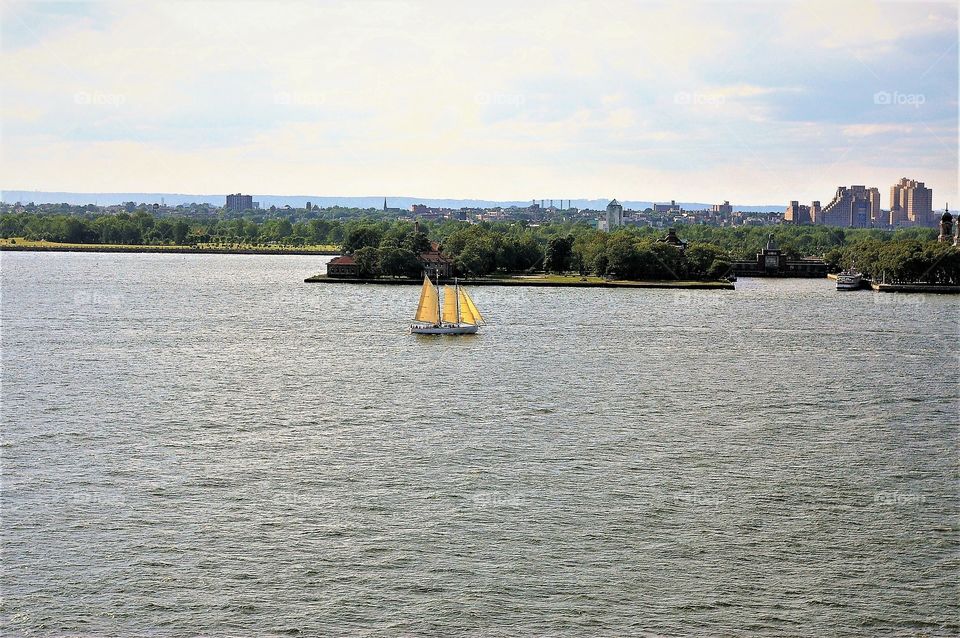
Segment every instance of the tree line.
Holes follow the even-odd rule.
[[[11,213],[0,216],[0,237],[9,238],[14,237],[64,243],[89,243],[137,245],[180,245],[217,244],[248,245],[277,244],[287,246],[322,245],[339,245],[344,235],[344,223],[317,219],[293,223],[289,218],[271,218],[259,222],[244,218],[200,220],[188,217],[158,217],[144,211],[103,215],[79,215]]]
[[[949,243],[927,242],[912,239],[884,242],[871,237],[866,237],[849,245],[832,249],[825,255],[825,259],[834,271],[846,268],[854,268],[875,282],[894,283],[912,283],[960,285],[960,250]]]
[[[285,246],[326,245],[354,255],[366,275],[415,276],[421,271],[418,256],[437,242],[461,274],[480,277],[494,273],[567,272],[627,278],[667,279],[684,278],[714,279],[728,273],[731,260],[752,258],[772,233],[779,246],[790,257],[823,256],[834,271],[853,262],[869,276],[914,280],[956,281],[953,257],[944,257],[945,246],[935,244],[936,229],[914,228],[891,231],[813,226],[762,226],[714,227],[699,225],[682,225],[677,232],[688,243],[685,251],[660,241],[665,229],[627,226],[612,233],[601,232],[586,222],[529,223],[524,220],[474,223],[446,220],[415,223],[381,216],[348,216],[343,219],[309,218],[278,215],[260,219],[251,216],[206,219],[154,215],[146,210],[100,215],[80,206],[81,211],[67,214],[44,212],[8,212],[0,215],[0,237],[84,244]]]

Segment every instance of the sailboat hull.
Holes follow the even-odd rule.
[[[475,334],[478,330],[478,326],[474,325],[453,325],[431,326],[421,326],[413,325],[411,328],[411,334],[438,335],[456,335]]]

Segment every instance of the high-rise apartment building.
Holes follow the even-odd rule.
[[[722,216],[728,216],[732,214],[732,207],[727,199],[721,204],[714,204],[711,208],[711,212],[718,214]]]
[[[819,200],[815,200],[811,202],[810,211],[810,215],[811,223],[814,224],[821,223],[822,214],[821,205]]]
[[[819,201],[813,201],[810,206],[802,205],[796,200],[792,200],[786,209],[783,219],[784,223],[801,224],[813,224],[817,223],[817,219],[821,212]]]
[[[807,224],[811,223],[810,210],[808,206],[800,205],[798,200],[792,200],[785,211],[783,219],[785,223],[800,224]]]
[[[916,225],[934,227],[938,221],[933,214],[933,206],[932,189],[926,187],[924,183],[909,178],[902,178],[899,182],[890,187],[890,212],[887,222],[891,225]]]
[[[655,214],[667,214],[681,211],[680,208],[676,203],[674,199],[668,204],[663,204],[653,203],[652,209]]]
[[[879,190],[874,187],[868,188],[862,185],[853,185],[848,188],[842,186],[838,188],[834,198],[816,216],[816,223],[826,225],[845,227],[868,227],[873,223],[880,220],[880,197]]]
[[[226,201],[225,208],[237,212],[242,212],[254,208],[252,197],[251,195],[243,195],[238,193],[236,194],[228,194],[226,197]]]

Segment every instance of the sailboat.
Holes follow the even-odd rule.
[[[455,281],[453,286],[444,285],[442,307],[439,289],[425,275],[417,310],[411,330],[412,334],[449,335],[476,334],[478,326],[486,323],[468,293]]]

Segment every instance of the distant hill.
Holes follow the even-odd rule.
[[[222,206],[225,201],[225,194],[137,193],[86,193],[12,190],[2,190],[0,198],[4,203],[24,203],[47,204],[54,203],[110,205],[131,201],[150,204],[163,202],[168,205],[200,203]],[[254,195],[252,199],[260,203],[261,208],[276,206],[304,207],[307,202],[324,207],[336,206],[381,209],[384,203],[384,196],[355,197],[351,196],[283,195]],[[392,208],[408,209],[413,204],[419,203],[434,207],[458,208],[465,207],[528,206],[532,200],[516,201],[506,201],[471,199],[422,198],[405,196],[387,196],[387,205]],[[734,210],[753,212],[782,212],[786,204],[754,205],[733,204]],[[580,209],[604,210],[609,199],[571,199],[572,205]],[[639,200],[621,200],[626,209],[641,210],[652,206],[652,202]],[[695,202],[677,202],[684,210],[695,210],[710,209],[710,204]],[[553,204],[560,206],[560,200],[556,199]],[[546,206],[550,200],[544,200]]]

